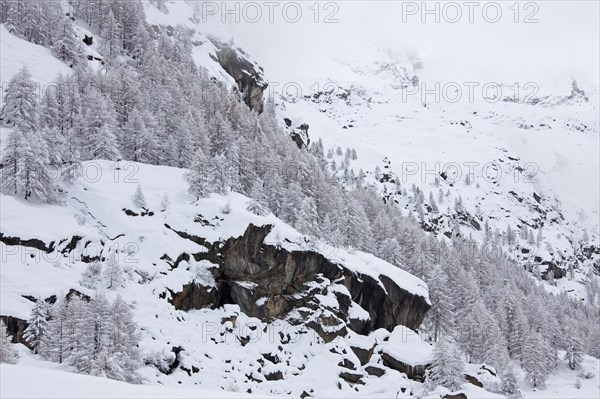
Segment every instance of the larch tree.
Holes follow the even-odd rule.
[[[70,343],[67,334],[68,303],[64,297],[60,296],[60,299],[54,304],[50,310],[50,317],[47,328],[47,333],[43,336],[39,346],[38,351],[45,359],[59,363],[65,363],[69,355],[69,347]]]
[[[18,355],[17,351],[12,347],[10,335],[8,335],[6,325],[2,319],[0,322],[0,363],[14,364],[17,363]]]
[[[210,179],[209,175],[211,168],[209,161],[202,149],[198,149],[195,154],[189,171],[184,175],[186,180],[188,183],[188,192],[198,198],[203,198],[207,197],[209,193]]]
[[[450,300],[451,296],[447,277],[441,267],[437,266],[434,269],[428,282],[429,292],[432,307],[427,316],[427,323],[432,330],[434,342],[438,342],[439,338],[451,333],[453,325],[454,317]]]
[[[548,367],[548,358],[546,350],[546,344],[543,338],[539,332],[530,332],[523,344],[522,365],[527,374],[527,378],[534,388],[543,388],[549,372]]]
[[[18,127],[27,133],[36,131],[38,127],[38,115],[36,107],[36,93],[35,95],[36,86],[32,79],[32,75],[27,67],[23,66],[15,76],[8,82],[4,99],[4,103],[0,112],[0,120],[5,125],[11,127]]]
[[[581,339],[576,334],[572,332],[570,337],[568,338],[568,342],[564,359],[567,360],[569,366],[572,370],[576,370],[581,368],[583,362],[584,350],[583,344]]]
[[[136,190],[133,195],[132,200],[135,206],[139,208],[146,208],[147,206],[146,200],[142,190],[141,184],[138,184]]]
[[[52,45],[52,51],[55,56],[69,66],[72,67],[76,66],[82,56],[82,53],[78,42],[75,37],[75,33],[72,26],[71,22],[68,18],[63,16],[59,22],[58,22],[55,34],[55,39]]]
[[[50,314],[47,303],[42,298],[38,298],[32,310],[31,316],[28,321],[28,325],[24,332],[23,337],[32,348],[36,355],[39,351],[40,345],[48,331],[48,321]]]
[[[451,390],[458,390],[464,384],[464,374],[463,376],[464,365],[461,354],[455,346],[445,338],[437,342],[433,351],[433,362],[426,376],[429,387],[434,388],[439,385],[446,387]]]
[[[107,257],[102,269],[103,278],[105,283],[105,287],[108,289],[116,290],[120,288],[124,288],[126,281],[126,276],[122,267],[115,252],[111,252]]]

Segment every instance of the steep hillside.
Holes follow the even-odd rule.
[[[141,347],[147,367],[143,374],[151,382],[179,381],[188,386],[279,394],[299,395],[304,391],[324,395],[358,392],[363,395],[386,381],[388,391],[403,377],[395,370],[385,366],[377,348],[398,324],[417,330],[429,306],[427,287],[422,281],[371,255],[338,250],[320,253],[326,244],[304,237],[269,213],[259,216],[249,211],[253,200],[241,195],[215,196],[195,202],[187,192],[182,170],[127,162],[115,164],[102,160],[82,165],[87,174],[67,190],[63,207],[33,204],[6,196],[2,196],[2,227],[1,314],[27,320],[35,298],[47,298],[75,291],[92,298],[96,289],[104,291],[109,298],[121,295],[131,306],[141,333]],[[110,288],[102,270],[90,275],[96,263],[114,256],[122,267],[118,285]],[[422,343],[424,352],[393,365],[414,378],[423,373],[406,368],[426,365],[429,345]],[[143,188],[146,206],[140,209],[132,199],[138,184]],[[369,374],[369,366],[386,373],[384,380]],[[402,335],[418,336],[408,329]]]

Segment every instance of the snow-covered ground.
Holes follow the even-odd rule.
[[[71,370],[58,368],[56,364],[39,360],[30,355],[29,351],[24,348],[20,352],[20,360],[18,365],[0,364],[0,371],[0,397],[5,398],[54,398],[59,399],[76,398],[80,399],[89,398],[226,398],[249,398],[257,396],[247,394],[205,390],[201,388],[190,389],[157,385],[136,385],[98,377],[76,374]]]
[[[76,374],[67,367],[60,367],[53,363],[40,360],[23,347],[19,347],[20,359],[17,365],[0,364],[0,397],[5,398],[168,398],[174,397],[183,398],[237,398],[270,397],[264,394],[256,395],[245,393],[226,392],[206,389],[201,386],[192,387],[153,384],[147,382],[143,385],[134,385],[103,378]],[[551,398],[596,399],[600,390],[599,374],[600,368],[598,359],[586,357],[584,367],[588,374],[587,379],[581,372],[570,370],[565,364],[561,363],[556,375],[549,380],[544,390],[530,389],[524,383],[522,389],[523,397],[533,399]],[[466,383],[461,391],[469,398],[502,398],[503,396],[492,393]],[[440,388],[426,394],[423,398],[438,398],[449,391]],[[369,392],[369,397],[391,397],[384,390],[375,388]],[[476,365],[470,365],[467,373],[477,376],[481,369]],[[580,388],[576,388],[577,381],[581,383]],[[485,381],[480,374],[478,379]],[[406,384],[400,383],[397,389]]]

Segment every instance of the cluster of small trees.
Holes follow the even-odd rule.
[[[68,298],[60,298],[52,307],[40,299],[36,302],[23,337],[37,354],[48,360],[73,366],[81,373],[95,375],[135,383],[141,380],[136,371],[141,365],[141,358],[138,346],[139,338],[138,327],[133,321],[132,311],[119,295],[112,303],[99,294],[93,298],[83,298],[75,294]]]

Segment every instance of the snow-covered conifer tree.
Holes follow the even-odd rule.
[[[10,337],[7,333],[6,325],[3,320],[0,323],[0,363],[16,364],[18,358],[18,354],[12,346]]]
[[[463,371],[464,369],[464,364],[462,360],[461,355],[457,348],[444,337],[435,345],[433,353],[433,361],[430,369],[427,375],[427,381],[431,388],[441,385],[452,390],[459,390],[464,381]]]
[[[208,196],[210,187],[210,178],[209,174],[211,170],[211,166],[202,149],[199,148],[194,155],[193,161],[189,171],[185,173],[185,178],[189,185],[188,189],[189,193],[198,198],[203,198]]]
[[[147,206],[146,200],[142,190],[141,184],[138,184],[135,192],[132,198],[132,200],[135,206],[139,208],[146,208]]]
[[[548,367],[548,358],[546,350],[546,344],[543,338],[539,332],[530,332],[524,342],[522,352],[522,368],[526,371],[528,380],[534,387],[543,388],[549,372]]]
[[[18,127],[24,132],[34,132],[38,127],[38,116],[36,107],[35,88],[35,84],[32,80],[31,74],[26,66],[23,66],[18,73],[13,76],[6,87],[6,94],[4,98],[4,103],[0,112],[0,119],[5,126]]]
[[[48,321],[50,314],[48,306],[44,300],[39,297],[32,310],[31,316],[28,321],[28,325],[24,332],[23,337],[31,346],[35,354],[38,354],[40,344],[44,339],[48,331]]]
[[[580,338],[574,332],[570,332],[571,335],[568,339],[567,349],[565,354],[564,359],[568,361],[568,364],[571,369],[574,370],[581,368],[583,361],[584,352],[583,348],[583,344]]]
[[[68,65],[72,67],[78,64],[82,54],[79,44],[75,37],[75,33],[72,26],[71,22],[67,17],[63,17],[58,23],[55,33],[55,39],[53,40],[52,49],[53,54]]]
[[[113,251],[107,258],[102,269],[103,277],[106,289],[112,289],[114,290],[125,287],[126,277],[122,267],[119,262],[116,254]]]

